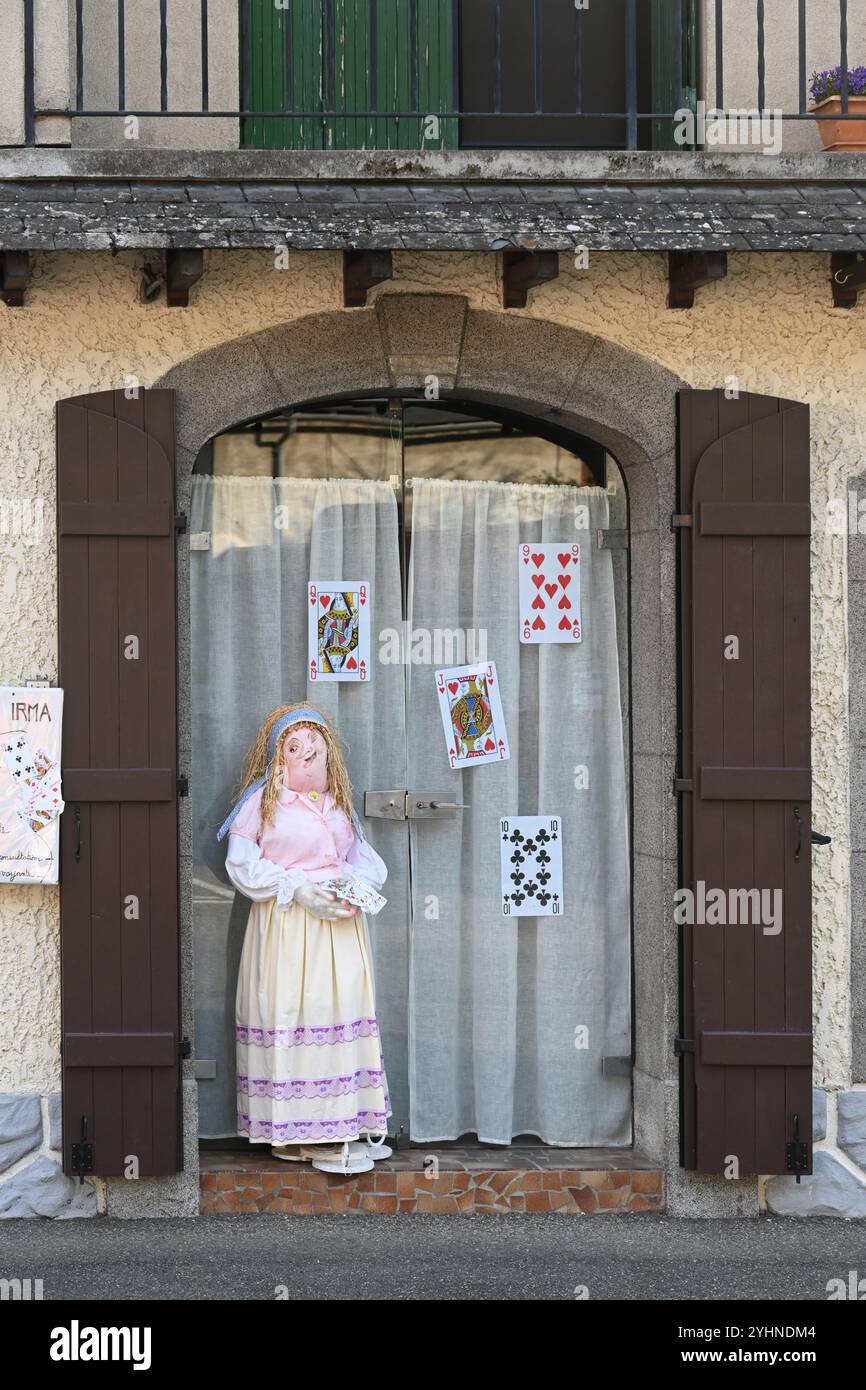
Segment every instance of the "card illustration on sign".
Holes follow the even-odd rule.
[[[347,681],[368,682],[371,676],[370,647],[371,616],[370,611],[370,584],[362,581],[337,580],[310,582],[308,586],[308,677],[310,681]]]
[[[489,762],[509,760],[510,755],[495,663],[485,662],[438,670],[435,677],[450,767],[454,769]]]
[[[501,851],[501,881],[502,913],[506,916],[560,916],[563,910],[562,841],[562,821],[560,817],[542,816],[519,816],[500,819]]]
[[[557,643],[572,644],[582,641],[580,594],[580,548],[578,544],[547,542],[518,545],[520,643],[525,644]]]
[[[58,883],[58,845],[59,817],[64,808],[61,790],[60,759],[63,691],[53,688],[44,689],[0,687],[0,879],[0,883],[25,884]]]

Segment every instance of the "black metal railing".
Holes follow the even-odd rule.
[[[237,0],[237,72],[215,67],[211,26],[226,15],[212,0],[198,0],[197,42],[172,46],[169,0],[134,0],[139,35],[143,12],[152,15],[153,60],[158,46],[158,86],[145,102],[128,103],[131,70],[139,93],[141,51],[130,52],[132,6],[120,0],[110,10],[105,0],[71,0],[74,61],[68,107],[37,103],[39,51],[33,0],[24,0],[25,143],[34,145],[40,118],[240,119],[240,143],[325,148],[366,148],[364,131],[384,140],[386,149],[435,144],[423,132],[428,117],[444,118],[447,133],[441,147],[675,148],[673,122],[700,97],[726,116],[725,26],[749,12],[755,45],[749,73],[735,74],[738,94],[747,86],[754,95],[754,112],[793,121],[861,118],[849,105],[864,81],[848,73],[848,0],[838,0],[838,34],[826,34],[827,68],[838,63],[839,113],[810,110],[807,40],[815,37],[809,23],[810,0],[791,0],[789,23],[796,28],[799,100],[796,111],[774,107],[767,75],[767,46],[776,31],[768,29],[764,2],[722,0],[593,0],[583,9],[577,0],[441,0],[440,82],[431,100],[419,26],[419,0],[352,0],[363,21],[367,78],[347,87],[339,58],[346,36],[337,20],[336,0]],[[262,81],[262,7],[279,15],[282,74]],[[707,53],[707,91],[698,93],[698,43],[712,18],[714,53]],[[309,44],[321,66],[311,85],[297,80],[298,53]],[[405,7],[402,60],[384,16],[395,14],[394,5]],[[236,100],[212,105],[212,92],[229,87]],[[386,85],[380,58],[387,50],[390,77]],[[180,91],[183,99],[173,105],[169,95]]]

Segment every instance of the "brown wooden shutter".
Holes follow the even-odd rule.
[[[140,1176],[172,1174],[182,1168],[180,1087],[174,437],[174,392],[141,390],[136,401],[112,391],[60,401],[57,408],[57,458],[60,681],[64,689],[63,776],[65,811],[61,821],[61,930],[64,1171],[119,1175],[135,1155]],[[138,919],[125,916],[126,899],[138,898]]]
[[[701,1172],[723,1173],[734,1155],[741,1174],[811,1172],[811,1008],[810,527],[809,412],[805,404],[748,394],[727,401],[722,390],[679,393],[679,482],[681,657],[682,886],[693,890],[782,889],[782,931],[768,935],[759,924],[681,926],[682,956],[682,1165]],[[731,635],[739,638],[739,659],[725,659],[725,641]]]

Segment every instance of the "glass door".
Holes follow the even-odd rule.
[[[628,1144],[631,1138],[630,866],[624,716],[620,672],[625,600],[624,567],[618,586],[610,540],[611,512],[625,507],[612,462],[586,442],[585,459],[549,439],[454,412],[412,404],[406,406],[404,442],[411,663],[407,667],[407,724],[412,886],[408,1040],[411,1138],[420,1143],[471,1135],[498,1145],[529,1134],[547,1143],[579,1146]],[[431,818],[424,805],[432,799],[445,809]]]
[[[193,854],[196,1026],[200,1127],[202,1138],[231,1138],[236,1132],[234,1000],[249,901],[235,892],[225,873],[225,843],[217,843],[216,832],[230,806],[244,758],[266,714],[280,705],[304,701],[332,716],[341,737],[360,815],[365,788],[407,785],[404,671],[402,665],[378,661],[379,631],[402,632],[405,598],[402,533],[401,403],[373,400],[291,412],[242,425],[216,438],[196,463],[190,510]],[[404,824],[377,818],[364,822],[367,835],[388,866],[387,905],[371,922],[379,1022],[395,1124],[408,1133],[409,1113],[406,1049],[409,893],[408,843]],[[308,586],[364,587],[372,597],[371,665],[365,683],[311,680],[308,662]]]
[[[631,1142],[631,995],[628,791],[627,554],[609,543],[626,535],[625,498],[614,462],[593,442],[543,436],[518,417],[488,416],[464,405],[382,399],[310,406],[221,435],[199,464],[192,505],[193,742],[197,1059],[213,1058],[214,1070],[199,1086],[202,1136],[234,1135],[233,991],[248,905],[230,889],[214,838],[244,754],[264,715],[278,704],[305,698],[334,717],[347,748],[348,766],[365,832],[388,866],[387,905],[370,923],[378,1016],[392,1111],[390,1132],[420,1144],[467,1139],[502,1145],[525,1136],[553,1145],[619,1146]],[[307,625],[302,613],[309,583],[364,581],[372,595],[370,683],[315,683],[307,671]]]

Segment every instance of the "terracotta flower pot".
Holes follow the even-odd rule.
[[[866,152],[866,96],[849,96],[849,115],[838,120],[821,120],[817,122],[823,144],[828,151],[843,152]],[[842,105],[840,95],[834,95],[816,104],[812,109],[814,113],[824,115],[841,113]]]

